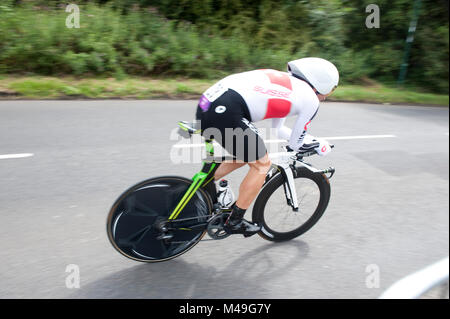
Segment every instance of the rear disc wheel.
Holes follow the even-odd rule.
[[[202,238],[206,232],[206,228],[192,229],[188,226],[206,222],[211,211],[212,205],[208,195],[201,189],[197,191],[181,212],[179,218],[194,218],[189,222],[184,222],[182,227],[169,229],[169,239],[163,239],[160,225],[171,226],[166,221],[193,181],[182,177],[168,176],[146,180],[132,187],[123,193],[112,206],[107,219],[107,231],[109,240],[115,249],[123,255],[134,260],[144,262],[156,262],[165,261],[176,257],[186,252],[197,244]]]

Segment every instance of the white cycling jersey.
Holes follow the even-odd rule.
[[[319,105],[319,100],[313,89],[305,82],[292,76],[288,73],[270,69],[262,69],[230,75],[214,85],[203,94],[208,98],[211,102],[229,88],[234,90],[240,94],[245,101],[248,107],[252,121],[255,122],[267,119],[272,119],[272,127],[276,128],[278,137],[289,141],[289,146],[294,150],[298,150],[303,144],[307,129],[310,122],[317,112]],[[294,127],[292,130],[285,126],[284,123],[287,116],[298,116]]]

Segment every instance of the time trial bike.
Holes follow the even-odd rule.
[[[229,235],[223,225],[231,212],[231,208],[221,206],[218,199],[214,178],[214,174],[221,162],[230,158],[214,156],[213,140],[206,138],[205,143],[207,156],[203,161],[202,169],[191,179],[179,176],[163,176],[147,179],[127,189],[114,203],[107,216],[107,234],[112,245],[121,254],[136,261],[153,263],[170,260],[188,251],[201,241],[207,232],[211,240],[226,239]],[[308,153],[282,152],[269,154],[273,165],[268,172],[263,186],[254,203],[252,211],[252,221],[260,224],[262,228],[258,234],[265,239],[276,242],[290,240],[303,234],[316,224],[327,208],[330,197],[330,179],[336,170],[332,167],[320,170],[305,162],[304,158],[318,153],[313,150]],[[195,124],[182,121],[179,124],[179,133],[185,137],[201,132]]]

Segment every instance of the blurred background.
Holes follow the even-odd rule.
[[[449,55],[448,0],[330,0],[307,1],[233,0],[123,0],[73,1],[80,9],[80,28],[66,28],[65,22],[70,13],[65,12],[68,1],[44,0],[2,0],[0,6],[0,75],[30,75],[92,77],[113,77],[122,81],[131,76],[169,77],[178,76],[191,78],[216,80],[231,73],[259,68],[272,68],[284,70],[287,61],[306,56],[319,56],[330,60],[338,66],[343,84],[377,88],[380,94],[395,94],[388,88],[401,86],[409,89],[408,94],[424,92],[448,95]],[[78,86],[58,88],[58,81],[42,84],[42,91],[60,90],[60,94],[99,97],[95,93]],[[175,93],[200,93],[210,82],[198,88],[190,83],[178,86]],[[352,90],[346,94],[346,89],[336,94],[336,98],[348,99],[357,94],[359,99],[371,99],[351,85]],[[372,2],[379,7],[378,27],[367,27],[366,20],[374,22],[371,9],[365,10]],[[13,91],[30,95],[25,85],[18,83],[9,87],[3,80],[4,94]],[[126,87],[114,95],[140,95]],[[448,104],[448,98],[437,101],[419,100],[421,103]],[[152,96],[150,90],[142,96]],[[412,33],[409,26],[416,26]],[[405,42],[410,35],[412,42]]]

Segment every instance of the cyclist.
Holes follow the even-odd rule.
[[[308,141],[304,141],[308,127],[318,110],[319,102],[325,100],[327,96],[331,94],[338,85],[339,75],[337,68],[329,61],[314,57],[309,57],[288,62],[286,73],[270,69],[255,70],[231,75],[221,80],[205,91],[199,101],[195,119],[200,120],[202,135],[206,138],[213,138],[229,152],[235,156],[236,160],[222,163],[215,173],[216,181],[236,169],[248,164],[250,169],[240,185],[238,198],[232,207],[231,213],[225,224],[226,232],[248,236],[252,235],[260,231],[261,226],[250,222],[243,218],[246,211],[256,197],[263,184],[267,173],[271,165],[264,142],[252,123],[266,119],[272,119],[272,127],[277,129],[277,134],[280,138],[288,140],[290,150],[298,152],[305,152],[317,148],[319,143],[311,137]],[[294,128],[290,129],[283,125],[287,116],[297,116]]]

